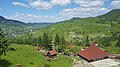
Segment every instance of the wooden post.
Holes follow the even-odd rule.
[[[39,44],[37,42],[36,47],[37,52],[39,49]]]

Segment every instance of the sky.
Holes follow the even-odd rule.
[[[12,19],[21,21],[27,23],[31,22],[32,23],[37,22],[41,23],[46,22],[57,22],[61,21],[68,20],[75,17],[84,18],[89,17],[93,17],[104,14],[114,9],[120,9],[120,0],[0,0],[0,16],[2,16],[8,19]]]

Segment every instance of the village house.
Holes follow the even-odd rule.
[[[91,45],[87,48],[77,53],[78,56],[84,59],[89,62],[98,60],[106,58],[108,58],[109,54],[105,51],[99,48],[94,44],[92,45]]]
[[[46,57],[51,58],[56,58],[57,56],[57,52],[55,50],[51,50],[45,53],[45,55]]]

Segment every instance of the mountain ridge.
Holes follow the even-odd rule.
[[[114,9],[109,12],[105,14],[98,16],[98,18],[105,18],[107,20],[112,20],[110,21],[115,20],[120,20],[120,9]]]
[[[34,31],[35,31],[41,28],[42,27],[52,24],[50,23],[27,23],[16,20],[11,19],[7,19],[2,16],[0,16],[0,28],[2,28],[4,30],[5,34],[11,37],[12,36],[16,36],[20,35]]]

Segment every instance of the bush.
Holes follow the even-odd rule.
[[[17,50],[15,48],[11,48],[8,50],[15,51]]]
[[[50,65],[48,64],[44,64],[44,67],[50,67]]]

